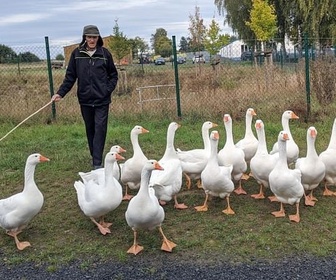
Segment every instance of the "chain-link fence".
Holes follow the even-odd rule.
[[[243,118],[247,107],[253,107],[261,118],[265,115],[269,119],[273,117],[277,120],[284,110],[291,109],[301,116],[317,118],[321,115],[332,115],[334,111],[334,99],[336,95],[336,79],[335,74],[336,52],[333,47],[323,48],[319,51],[309,48],[285,52],[276,50],[270,52],[252,51],[244,44],[221,50],[221,55],[212,58],[205,53],[177,55],[175,68],[175,59],[165,58],[163,62],[149,59],[140,59],[126,65],[118,65],[119,77],[118,86],[114,92],[110,113],[115,117],[132,114],[144,114],[156,117],[188,117],[217,118],[228,112],[235,118]],[[60,47],[49,47],[52,67],[48,67],[46,46],[30,47],[30,51],[41,59],[35,62],[26,62],[18,59],[14,62],[0,59],[0,119],[5,121],[10,120],[21,120],[34,112],[50,101],[51,94],[57,90],[65,75],[66,66],[54,60],[59,53]],[[54,117],[60,120],[80,118],[79,108],[76,96],[76,85],[61,102],[57,103],[53,110],[48,108],[39,114],[39,120],[47,121]],[[16,49],[17,54],[27,50]]]

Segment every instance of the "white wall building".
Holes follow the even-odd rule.
[[[240,59],[242,52],[246,51],[248,50],[248,46],[245,44],[243,40],[237,40],[225,46],[221,49],[219,53],[221,56],[222,57],[235,60],[240,60]]]

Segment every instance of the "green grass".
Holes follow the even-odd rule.
[[[107,215],[107,220],[113,222],[111,235],[102,236],[94,225],[80,210],[73,185],[74,181],[79,179],[78,172],[91,170],[91,164],[84,129],[82,123],[54,123],[49,125],[29,124],[22,125],[0,143],[0,197],[4,198],[20,191],[23,185],[23,171],[27,156],[34,152],[38,152],[50,158],[50,162],[39,164],[35,172],[35,180],[46,200],[41,211],[19,236],[19,240],[28,240],[33,245],[23,251],[18,251],[12,238],[3,232],[0,236],[0,255],[4,263],[9,264],[32,261],[38,264],[47,263],[50,271],[55,270],[58,264],[81,260],[83,268],[98,260],[114,260],[124,262],[135,257],[126,253],[133,241],[133,233],[126,223],[124,216],[128,202],[122,202],[119,208]],[[204,262],[214,262],[218,260],[241,262],[259,259],[276,260],[292,255],[309,254],[317,256],[327,256],[336,252],[335,197],[323,197],[321,185],[315,193],[318,199],[315,207],[305,207],[301,201],[301,223],[291,223],[288,218],[274,218],[270,212],[280,209],[278,203],[272,203],[267,200],[255,200],[248,196],[231,195],[231,205],[236,214],[227,217],[222,211],[226,205],[225,200],[215,198],[209,202],[209,211],[200,213],[195,211],[193,207],[204,203],[204,192],[194,186],[190,191],[183,187],[178,199],[189,206],[188,210],[180,211],[174,210],[171,202],[165,206],[166,216],[163,227],[166,236],[177,244],[171,255],[181,261]],[[128,151],[124,155],[126,159],[132,156],[132,149],[129,134],[134,125],[140,124],[151,132],[139,136],[139,143],[148,158],[160,159],[164,152],[166,141],[166,131],[170,120],[149,119],[143,117],[137,120],[131,118],[115,119],[111,117],[106,146],[106,152],[113,144],[119,144]],[[300,149],[300,156],[304,156],[306,148],[306,129],[313,124],[318,130],[316,146],[318,153],[324,150],[329,143],[332,124],[333,120],[329,119],[322,122],[307,124],[301,121],[290,122],[292,133]],[[184,149],[198,148],[202,146],[201,127],[204,120],[196,119],[178,121],[182,126],[176,131],[175,146]],[[137,258],[148,255],[152,258],[165,253],[160,250],[161,238],[158,230],[148,232],[143,230],[139,235],[139,242],[145,249]],[[281,127],[279,123],[271,123],[264,119],[269,149],[274,142]],[[233,128],[235,142],[244,136],[244,121],[234,121]],[[253,178],[243,183],[249,195],[258,192],[258,185]],[[222,119],[210,120],[219,124],[220,139],[219,148],[224,147],[225,135]],[[1,137],[14,127],[14,123],[1,123],[0,127]],[[287,215],[295,212],[294,206],[285,206]]]

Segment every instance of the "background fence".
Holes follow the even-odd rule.
[[[317,51],[307,48],[301,53],[294,53],[288,52],[285,56],[280,52],[274,51],[268,59],[261,52],[255,53],[241,52],[240,57],[233,57],[228,55],[212,62],[208,59],[194,63],[192,57],[184,56],[185,63],[178,54],[179,64],[174,68],[174,60],[166,59],[165,64],[161,65],[150,63],[141,64],[137,61],[128,65],[118,66],[119,76],[118,86],[113,94],[113,100],[110,110],[113,117],[128,115],[144,115],[167,118],[185,117],[216,118],[221,117],[225,113],[229,113],[235,118],[244,118],[247,107],[253,107],[259,113],[266,114],[268,119],[273,118],[277,120],[284,110],[291,109],[301,116],[314,119],[328,115],[334,116],[335,109],[336,83],[335,71],[336,67],[335,48],[330,48]],[[48,70],[47,52],[51,53],[52,61],[59,52],[60,47],[39,46],[30,49],[35,55],[42,59],[37,62],[25,62],[18,60],[14,63],[7,63],[0,60],[0,121],[20,121],[50,101],[51,93],[56,92],[64,77],[66,67],[53,67]],[[54,106],[55,112],[48,108],[39,113],[39,118],[35,121],[48,122],[55,117],[59,120],[72,120],[81,119],[76,94],[76,85],[65,98]],[[22,52],[18,48],[17,53]]]

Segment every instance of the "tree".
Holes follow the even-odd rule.
[[[206,37],[204,43],[205,49],[209,52],[211,56],[216,55],[223,46],[229,43],[230,39],[230,35],[224,35],[220,34],[221,28],[220,30],[219,24],[214,20],[216,19],[212,19],[211,23],[208,29],[207,28]]]
[[[110,40],[108,45],[112,52],[114,57],[118,62],[119,65],[121,63],[121,59],[130,54],[130,43],[126,36],[124,36],[123,32],[120,31],[118,24],[118,20],[116,18],[115,22],[115,26],[113,28],[113,34],[111,40]]]
[[[39,62],[40,60],[36,55],[30,52],[26,52],[22,53],[19,53],[20,61],[23,62]]]
[[[63,54],[59,54],[57,55],[56,55],[55,59],[58,60],[64,60],[64,58]]]
[[[190,38],[185,38],[183,35],[180,40],[180,42],[179,47],[180,45],[179,51],[182,52],[189,52],[190,50],[190,46],[189,41],[190,43]]]
[[[1,63],[5,63],[16,62],[17,60],[17,54],[9,47],[5,45],[0,44],[0,65]]]
[[[170,57],[172,54],[172,44],[171,40],[166,37],[160,37],[159,39],[158,37],[155,53],[160,55],[163,57]]]
[[[148,49],[148,44],[141,38],[137,36],[133,39],[129,39],[130,44],[132,51],[132,58],[134,59],[138,58],[138,54],[146,52]]]
[[[247,26],[249,26],[254,33],[258,41],[262,42],[262,50],[264,50],[264,42],[268,41],[273,38],[277,30],[276,21],[276,17],[274,9],[272,5],[267,4],[267,2],[263,0],[253,0],[253,5],[250,16],[250,21],[245,22]]]
[[[166,30],[162,28],[157,28],[155,34],[154,34],[151,35],[151,43],[153,48],[156,55],[160,55],[164,57],[166,57],[171,56],[172,52],[172,42],[167,36],[167,32]]]
[[[195,14],[189,16],[190,21],[189,28],[188,27],[191,36],[190,37],[190,44],[191,50],[195,52],[204,50],[204,43],[206,35],[206,28],[204,24],[202,17],[201,19],[200,9],[197,5],[195,8]]]
[[[252,0],[215,0],[214,2],[217,7],[219,14],[225,15],[224,23],[228,24],[232,28],[233,32],[237,33],[240,39],[245,39],[246,43],[248,43],[248,38],[252,42],[255,38],[253,31],[244,23],[249,20],[250,16],[250,12],[252,8]]]
[[[314,38],[311,43],[320,41],[320,38],[331,38],[334,44],[336,41],[336,2],[333,0],[299,0],[295,1],[281,0],[269,0],[268,3],[274,7],[277,20],[277,33],[278,41],[284,46],[285,37],[288,36],[294,43],[298,43],[303,33],[308,33],[310,38]],[[214,2],[220,14],[225,15],[225,22],[231,27],[234,32],[238,33],[239,37],[246,41],[255,39],[255,33],[245,23],[250,20],[250,12],[252,8],[252,0],[215,0]]]

